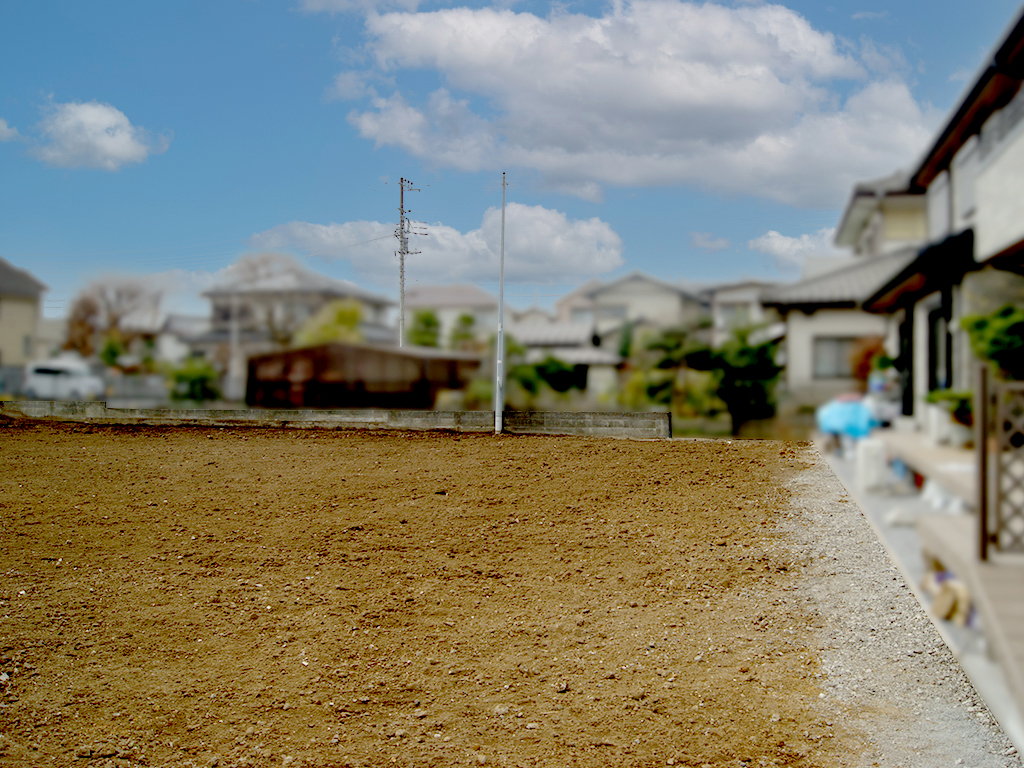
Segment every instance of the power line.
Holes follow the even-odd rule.
[[[321,252],[310,254],[305,254],[305,258],[311,258],[341,250],[381,240],[388,239],[394,236],[394,233],[390,233],[386,235],[357,243],[337,247]]]
[[[229,259],[237,256],[238,251],[220,251],[201,254],[191,254],[180,256],[158,256],[133,260],[133,265],[158,266],[170,266],[194,263],[198,260],[217,259]],[[5,254],[10,258],[72,258],[127,255],[168,250],[176,246],[153,247],[155,248],[113,251],[68,252],[62,253],[21,253]],[[388,239],[394,235],[389,234],[363,241],[334,247],[314,253],[303,254],[303,258],[312,258],[381,240]],[[217,242],[239,242],[234,240]]]

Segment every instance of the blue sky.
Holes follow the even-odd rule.
[[[511,304],[542,303],[586,279],[614,277],[637,268],[669,280],[793,279],[803,257],[824,253],[851,182],[911,166],[1019,9],[1016,2],[790,3],[573,2],[435,3],[412,0],[237,0],[156,3],[8,0],[0,5],[0,255],[48,283],[47,315],[63,314],[78,289],[107,275],[143,275],[165,288],[167,308],[203,310],[194,296],[242,253],[279,249],[303,258],[315,269],[396,296],[395,242],[385,238],[396,220],[398,178],[412,178],[421,191],[409,195],[413,216],[429,226],[408,266],[409,282],[469,281],[495,287],[501,170],[509,173],[507,263]]]

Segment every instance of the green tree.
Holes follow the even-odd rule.
[[[717,377],[717,396],[724,402],[732,420],[732,434],[737,435],[744,423],[756,419],[769,418],[775,414],[773,391],[782,368],[774,362],[777,340],[752,345],[749,340],[750,330],[738,330],[732,339],[718,349],[703,347],[687,352],[684,358],[687,366],[696,370],[714,371]]]
[[[118,360],[126,351],[125,346],[117,335],[109,335],[105,339],[99,354],[101,360],[107,367],[116,367]]]
[[[436,314],[433,310],[417,310],[414,314],[412,324],[408,334],[409,341],[414,345],[428,347],[435,347],[439,346],[440,323]]]
[[[292,338],[293,346],[304,347],[335,342],[348,343],[362,342],[363,337],[359,327],[362,317],[362,309],[360,303],[351,299],[332,301],[322,307],[299,328]]]
[[[654,368],[664,373],[648,380],[647,389],[648,398],[653,402],[668,406],[673,409],[677,395],[676,386],[680,369],[685,365],[685,357],[688,334],[686,330],[681,328],[667,329],[648,342],[647,349],[655,354]]]
[[[633,334],[634,329],[632,321],[625,321],[620,332],[618,352],[623,359],[629,358],[632,350]]]
[[[556,358],[550,356],[534,366],[539,379],[556,392],[564,393],[574,388],[581,390],[585,389],[585,379],[574,365],[567,364]]]
[[[449,337],[449,345],[453,350],[470,349],[475,345],[476,339],[475,319],[473,315],[468,313],[463,313],[458,317]]]

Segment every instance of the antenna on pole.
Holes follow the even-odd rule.
[[[400,287],[399,340],[399,347],[405,347],[405,259],[407,255],[420,253],[419,251],[413,252],[408,251],[408,234],[427,235],[425,231],[414,230],[410,224],[414,223],[406,216],[410,212],[404,208],[404,191],[421,191],[412,187],[412,181],[400,177],[400,213],[399,224],[394,234],[399,239],[399,249],[397,255],[399,259]]]
[[[495,433],[500,434],[503,429],[504,391],[504,359],[505,349],[503,327],[504,256],[505,224],[506,175],[503,171],[502,180],[501,239],[500,244],[499,277],[498,316],[498,324],[496,344],[494,401]]]

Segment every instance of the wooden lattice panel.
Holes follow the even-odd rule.
[[[1024,384],[1001,384],[996,386],[997,404],[995,431],[997,442],[995,468],[995,498],[994,543],[1001,552],[1024,552]]]

